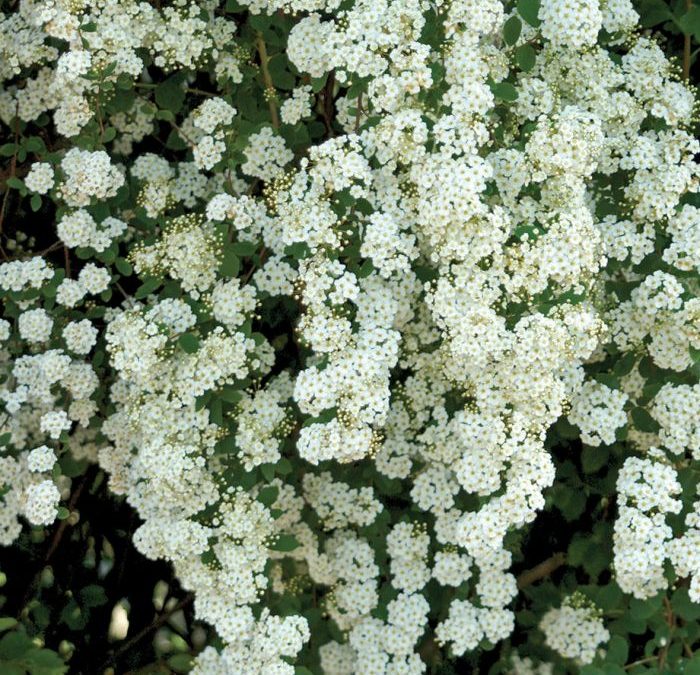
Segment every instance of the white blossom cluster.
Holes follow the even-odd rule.
[[[654,595],[667,584],[664,574],[664,561],[669,555],[669,545],[672,538],[672,530],[666,522],[666,513],[679,513],[682,505],[676,496],[682,491],[674,468],[663,462],[663,453],[653,448],[647,459],[633,457],[627,458],[617,480],[617,488],[620,501],[618,518],[615,524],[614,545],[616,578],[621,588],[639,598],[646,598]]]
[[[568,597],[560,608],[552,608],[544,616],[539,625],[545,636],[545,642],[549,647],[568,659],[572,660],[579,665],[590,663],[594,658],[600,645],[608,640],[610,636],[609,631],[604,627],[602,619],[597,615],[595,608],[585,606],[578,602],[576,596]]]

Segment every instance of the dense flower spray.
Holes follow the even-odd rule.
[[[622,591],[642,600],[670,587],[669,569],[690,579],[690,598],[700,601],[700,500],[674,531],[666,517],[681,512],[679,475],[700,459],[700,297],[699,143],[690,132],[695,99],[654,40],[640,33],[630,0],[451,0],[270,0],[145,2],[105,0],[96,3],[20,0],[18,10],[0,20],[1,120],[27,137],[52,124],[59,140],[47,148],[39,132],[22,147],[29,168],[13,188],[37,210],[52,204],[56,247],[65,250],[66,267],[47,263],[18,233],[2,251],[2,429],[0,541],[9,546],[22,530],[18,517],[40,526],[65,515],[67,460],[97,463],[144,521],[133,538],[142,554],[171,561],[184,588],[194,591],[196,617],[213,625],[222,642],[198,656],[193,673],[260,674],[307,672],[407,675],[426,672],[429,655],[460,656],[507,640],[515,627],[514,537],[543,510],[556,473],[547,434],[564,427],[588,448],[621,447],[626,455],[618,479],[613,574]],[[543,610],[537,621],[551,660],[579,665],[595,660],[611,636],[598,609],[575,595]],[[513,650],[503,657],[515,673],[552,671]]]

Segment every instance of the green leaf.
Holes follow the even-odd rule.
[[[192,656],[189,654],[177,654],[168,658],[167,662],[169,667],[174,671],[178,673],[186,673],[191,670],[193,662]]]
[[[157,111],[154,115],[155,119],[162,120],[169,122],[175,122],[175,115],[169,110],[162,109]]]
[[[155,101],[160,108],[169,111],[174,114],[178,113],[184,104],[186,93],[181,85],[182,77],[180,74],[175,74],[167,79],[156,87],[155,92]]]
[[[195,410],[198,411],[204,408],[208,404],[212,397],[212,392],[208,391],[201,396],[196,398],[195,405]]]
[[[275,466],[276,473],[282,476],[288,475],[293,469],[291,462],[287,458],[283,457],[277,462],[276,468]]]
[[[504,81],[497,83],[492,83],[490,86],[491,90],[495,97],[505,101],[509,101],[509,102],[517,100],[518,96],[517,89],[509,82]]]
[[[606,661],[616,664],[623,665],[626,663],[629,653],[629,649],[627,641],[619,635],[613,635],[609,641],[607,648]]]
[[[599,591],[595,599],[596,604],[604,611],[609,611],[617,608],[623,600],[623,595],[618,585],[615,581],[610,581],[607,585],[599,587]]]
[[[637,362],[638,356],[635,352],[628,352],[618,359],[613,368],[613,372],[616,376],[621,377],[630,373]]]
[[[287,59],[286,55],[280,53],[271,57],[268,61],[268,68],[272,79],[273,85],[277,88],[284,90],[291,90],[295,87],[296,80],[295,76],[289,71]]]
[[[586,446],[583,448],[581,460],[583,469],[585,473],[595,473],[605,465],[609,458],[609,449],[605,447],[592,447]]]
[[[318,416],[314,417],[310,417],[305,420],[302,426],[305,427],[310,426],[314,424],[327,424],[335,418],[337,414],[337,406],[332,408],[326,409],[319,414]]]
[[[108,599],[105,591],[103,587],[96,584],[92,584],[83,588],[80,592],[80,596],[83,604],[89,608],[98,607],[107,603]]]
[[[11,188],[19,190],[24,190],[25,186],[23,181],[15,176],[12,176],[6,179],[6,185]]]
[[[104,131],[101,135],[100,139],[102,143],[108,143],[112,141],[116,138],[117,134],[117,129],[109,125]]]
[[[260,465],[261,472],[266,481],[273,481],[275,473],[274,470],[274,465],[269,463]]]
[[[638,407],[631,410],[631,416],[635,426],[640,431],[650,433],[655,433],[659,431],[660,426],[647,410],[643,408]]]
[[[46,147],[44,142],[42,138],[38,136],[33,136],[28,138],[27,138],[24,144],[25,149],[29,152],[42,153],[46,151]]]
[[[15,665],[11,663],[7,662],[2,664],[3,670],[3,675],[26,675],[27,671],[24,667]]]
[[[220,455],[231,454],[236,452],[235,440],[233,436],[227,436],[217,441],[214,448],[216,454]]]
[[[24,632],[11,632],[4,635],[0,641],[0,659],[11,660],[22,657],[26,652],[34,646],[32,641]]]
[[[627,672],[621,665],[608,663],[603,665],[603,672],[607,675],[626,675]]]
[[[40,648],[29,651],[24,658],[29,667],[29,672],[33,675],[57,675],[67,672],[67,667],[62,658],[52,650],[43,648]]]
[[[672,18],[672,14],[668,5],[664,0],[642,0],[639,13],[641,26],[645,28],[649,28]]]
[[[355,272],[357,278],[362,279],[368,277],[375,269],[373,264],[371,260],[367,259],[362,264]]]
[[[596,666],[590,665],[585,665],[578,671],[580,675],[606,675],[604,670]]]
[[[671,600],[671,605],[674,612],[676,614],[686,621],[697,621],[700,617],[700,604],[691,601],[689,597],[687,588],[682,587],[674,591]]]
[[[269,548],[276,551],[285,552],[289,552],[296,549],[299,545],[299,543],[293,534],[281,534]]]
[[[518,47],[515,52],[515,59],[518,66],[522,71],[527,72],[533,69],[536,63],[536,51],[531,45],[527,44]]]
[[[34,193],[30,200],[30,206],[33,212],[37,212],[41,208],[42,200],[40,195]]]
[[[184,351],[189,354],[192,354],[197,352],[199,348],[200,344],[199,340],[197,336],[191,333],[185,333],[180,335],[178,339],[178,343],[183,350]]]
[[[270,507],[277,499],[279,493],[279,489],[277,486],[269,485],[260,489],[257,499],[266,506]]]
[[[518,0],[517,9],[519,14],[527,23],[534,27],[538,27],[541,22],[538,17],[540,6],[540,0]]]
[[[142,299],[149,295],[157,289],[161,284],[161,279],[152,278],[147,280],[139,286],[133,296],[137,299]]]
[[[661,604],[661,595],[659,595],[654,598],[643,600],[635,598],[631,598],[629,605],[629,614],[632,619],[646,620],[653,616],[660,608]]]
[[[133,272],[133,268],[131,264],[124,258],[118,257],[115,261],[115,266],[119,272],[121,274],[126,277],[130,276]]]
[[[700,7],[696,6],[692,6],[678,21],[678,23],[685,35],[692,35],[696,40],[700,40]]]
[[[255,242],[247,241],[238,241],[238,242],[233,243],[230,250],[237,255],[246,257],[255,254],[257,247]]]
[[[179,133],[176,129],[172,129],[168,136],[166,140],[166,148],[174,150],[186,150],[188,147],[187,143],[183,140]]]
[[[211,401],[209,408],[210,414],[210,418],[211,422],[219,426],[223,426],[223,408],[221,399],[216,398]]]
[[[318,78],[311,78],[311,83],[312,90],[315,94],[319,92],[324,88],[327,79],[327,75],[324,75]],[[348,92],[348,98],[353,98],[353,96]]]
[[[17,620],[11,617],[0,617],[0,632],[3,632],[7,630],[16,626],[17,624]]]
[[[243,395],[242,391],[238,388],[234,386],[230,385],[226,385],[218,392],[218,396],[223,400],[229,403],[238,403],[242,399]]]
[[[507,45],[514,45],[520,36],[522,29],[522,25],[521,20],[513,14],[505,23],[503,27],[503,37]]]
[[[237,255],[231,248],[225,251],[219,271],[222,276],[234,278],[238,276],[240,269],[240,261]]]

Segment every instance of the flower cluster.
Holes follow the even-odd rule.
[[[546,644],[566,658],[574,660],[579,665],[590,663],[594,658],[598,647],[609,639],[610,635],[594,607],[586,606],[575,596],[568,597],[560,608],[550,609],[543,617],[539,626],[545,636]]]

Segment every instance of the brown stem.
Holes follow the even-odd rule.
[[[676,626],[675,618],[671,604],[667,596],[664,596],[663,600],[665,611],[665,618],[670,630],[670,634],[665,646],[662,649],[659,655],[659,670],[663,671],[667,658],[672,636]]]
[[[18,255],[11,258],[8,260],[28,260],[34,257],[42,257],[63,247],[64,245],[62,241],[58,240],[48,247],[40,251],[21,255]]]
[[[115,282],[115,285],[121,294],[124,296],[125,300],[129,300],[131,296],[130,296],[118,282]]]
[[[624,666],[624,670],[628,670],[639,665],[642,665],[654,661],[657,657],[652,655],[653,656],[646,657],[642,659],[638,660]]]
[[[253,264],[246,274],[241,283],[241,285],[246,285],[255,270],[259,267]],[[264,245],[260,251],[259,258],[259,264],[261,267],[265,260],[267,254],[267,250]]]
[[[327,131],[328,138],[331,138],[335,136],[332,125],[334,117],[334,110],[333,91],[335,84],[335,71],[331,71],[328,75],[326,83],[323,90],[323,116]]]
[[[551,574],[560,567],[564,565],[566,561],[566,555],[562,552],[556,552],[551,557],[519,575],[517,579],[517,585],[518,589],[522,589]]]
[[[66,278],[71,278],[71,269],[70,254],[67,246],[64,245],[63,250],[64,248],[64,252],[65,272]]]
[[[256,45],[259,53],[261,69],[266,90],[266,95],[272,123],[273,129],[279,129],[280,123],[277,107],[274,99],[275,91],[268,65],[269,60],[265,42],[261,33],[258,33],[256,39]]]

